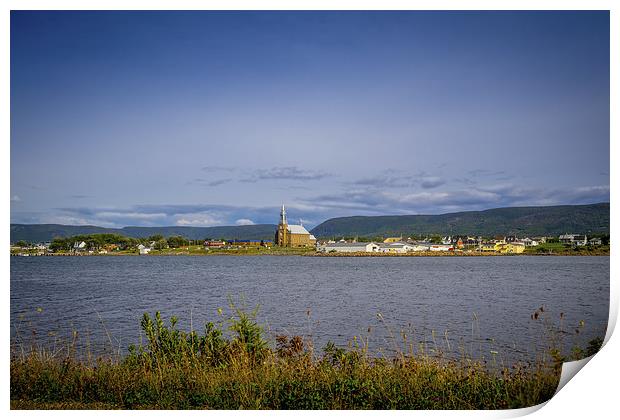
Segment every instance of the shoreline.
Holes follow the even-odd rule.
[[[405,253],[379,253],[353,252],[349,253],[297,252],[284,252],[280,253],[276,252],[252,253],[248,252],[207,252],[201,253],[195,252],[181,251],[173,253],[150,253],[145,255],[148,256],[199,256],[203,257],[216,256],[271,256],[275,257],[288,256],[319,257],[329,257],[333,258],[352,257],[370,257],[374,258],[391,257],[500,257],[516,257],[527,256],[546,257],[561,256],[565,257],[578,256],[588,257],[591,256],[610,256],[610,252],[588,252],[536,253],[529,253],[511,254],[492,252],[427,252]],[[96,253],[90,254],[64,253],[32,254],[10,254],[11,257],[94,257],[98,256],[103,257],[133,256],[140,257],[145,256],[135,253],[112,253],[100,254]]]

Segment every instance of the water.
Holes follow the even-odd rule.
[[[373,354],[391,354],[413,343],[416,350],[422,342],[428,351],[439,349],[456,358],[464,351],[478,357],[496,357],[505,362],[534,360],[549,342],[548,326],[552,324],[564,332],[553,335],[560,338],[566,350],[575,345],[585,346],[590,339],[605,334],[609,308],[610,257],[445,257],[379,258],[375,257],[229,256],[93,256],[89,257],[11,257],[11,336],[14,341],[36,338],[39,343],[70,335],[73,330],[79,331],[78,347],[104,350],[107,345],[125,351],[130,343],[140,343],[140,318],[144,312],[160,311],[164,317],[179,316],[179,327],[202,330],[205,321],[220,321],[219,307],[228,313],[228,297],[239,303],[241,295],[249,308],[260,305],[258,320],[265,325],[271,340],[277,334],[310,336],[317,350],[330,340],[339,345],[347,345],[356,337],[366,343]],[[545,311],[538,320],[531,320],[532,313],[542,305]]]

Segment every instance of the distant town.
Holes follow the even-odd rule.
[[[206,238],[202,240],[194,240],[179,236],[154,235],[144,238],[132,238],[116,234],[102,233],[55,238],[50,242],[30,243],[21,240],[11,244],[11,255],[23,256],[42,255],[140,255],[157,254],[168,255],[225,253],[234,254],[305,254],[328,255],[338,254],[353,255],[359,254],[376,255],[420,255],[433,254],[437,255],[498,254],[541,254],[546,255],[572,253],[601,255],[609,253],[609,235],[588,236],[584,234],[567,233],[557,236],[518,237],[514,235],[497,235],[492,237],[461,235],[417,235],[385,237],[349,237],[316,239],[302,224],[288,224],[286,210],[282,205],[278,227],[274,233],[274,240]]]

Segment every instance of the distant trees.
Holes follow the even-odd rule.
[[[87,249],[96,250],[100,249],[108,245],[115,245],[119,247],[119,249],[128,249],[135,245],[139,242],[134,238],[130,238],[122,236],[123,235],[103,233],[104,234],[79,235],[68,237],[57,237],[53,239],[50,245],[50,249],[55,252],[62,251],[67,251],[71,250],[76,242],[85,242]]]
[[[60,238],[58,237],[53,239],[50,245],[50,249],[54,252],[63,251],[69,251],[73,243],[72,238]]]
[[[178,248],[182,246],[185,246],[189,244],[189,241],[185,238],[181,236],[172,236],[168,238],[167,239],[167,243],[170,248]]]
[[[433,235],[430,237],[430,241],[433,243],[441,243],[442,239],[442,237],[438,235]]]
[[[89,250],[98,250],[105,248],[109,245],[114,245],[121,250],[125,250],[133,248],[140,244],[151,245],[154,249],[177,248],[188,245],[191,241],[181,236],[173,236],[166,238],[162,235],[153,235],[147,238],[131,238],[116,234],[102,233],[104,234],[79,235],[68,237],[57,237],[53,239],[50,245],[50,249],[54,252],[71,251],[75,243],[85,242],[86,246],[85,248]]]
[[[162,238],[156,241],[155,240],[154,248],[158,250],[162,250],[163,249],[168,248],[168,243],[166,239],[162,237]]]

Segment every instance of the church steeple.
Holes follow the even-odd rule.
[[[284,205],[282,205],[282,208],[280,214],[280,223],[281,225],[285,225],[287,224],[286,215],[286,211]]]

